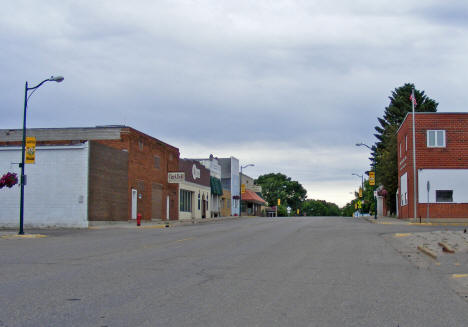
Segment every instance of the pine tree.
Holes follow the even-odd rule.
[[[383,117],[378,119],[379,125],[375,127],[377,141],[372,148],[372,164],[375,168],[377,184],[383,184],[388,193],[387,200],[387,206],[393,214],[396,212],[396,205],[395,196],[398,186],[397,140],[397,131],[407,114],[412,111],[410,96],[415,84],[407,83],[402,86],[395,89],[389,98],[391,103],[385,108]],[[420,91],[415,89],[414,92],[417,103],[415,110],[417,112],[436,112],[438,103],[426,96],[424,91]]]

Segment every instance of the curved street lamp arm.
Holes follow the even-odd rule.
[[[52,80],[49,78],[50,79],[46,79],[41,82],[37,85],[33,87],[29,87],[27,88],[28,92],[30,90],[34,90],[38,88],[43,84],[48,81]]]
[[[43,84],[48,81],[54,81],[59,83],[63,81],[65,79],[61,76],[55,76],[57,77],[52,76],[49,78],[44,80],[37,85],[33,87],[27,87],[27,90],[33,90],[38,88]]]
[[[371,150],[372,150],[372,148],[366,144],[365,144],[361,142],[360,143],[356,143],[356,146],[364,146]]]

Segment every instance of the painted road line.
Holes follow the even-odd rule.
[[[43,238],[47,237],[47,235],[39,234],[26,234],[22,235],[16,234],[13,234],[9,235],[2,235],[1,238],[6,239],[30,239]]]
[[[191,240],[195,239],[192,237],[190,238],[188,238],[175,241],[178,242],[182,242],[190,240]]]
[[[148,226],[141,226],[142,229],[155,229],[166,228],[166,225],[152,225]]]
[[[412,222],[414,223],[409,223],[409,225],[425,226],[432,226],[435,224],[431,223],[416,223]]]
[[[410,233],[397,233],[393,235],[395,236],[393,237],[405,237],[413,235]]]
[[[456,279],[459,278],[467,278],[468,276],[468,274],[452,274],[452,278]]]

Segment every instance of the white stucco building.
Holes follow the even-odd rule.
[[[25,165],[25,173],[27,177],[27,183],[24,189],[24,227],[67,227],[84,228],[88,227],[88,167],[89,159],[88,142],[83,144],[63,146],[42,146],[36,148],[36,163]],[[20,190],[19,183],[11,188],[4,188],[0,190],[0,201],[1,205],[0,216],[0,226],[7,227],[19,227],[19,214]],[[13,172],[20,176],[19,162],[21,162],[21,147],[0,147],[0,173]]]

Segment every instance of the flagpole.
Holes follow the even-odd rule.
[[[417,219],[417,185],[416,164],[416,151],[415,130],[415,104],[414,89],[413,87],[411,96],[412,110],[412,134],[413,152],[413,186],[414,208],[414,220],[416,223]]]

